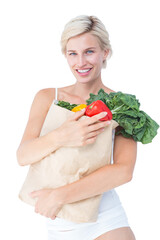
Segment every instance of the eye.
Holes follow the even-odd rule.
[[[91,50],[87,50],[86,54],[87,53],[89,53],[90,54],[94,52]]]
[[[68,54],[71,55],[73,56],[77,54],[73,52]]]

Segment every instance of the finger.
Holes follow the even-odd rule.
[[[95,131],[90,132],[87,136],[87,139],[94,137],[95,137],[99,134],[103,132],[105,128],[100,128],[102,129],[99,129]]]
[[[109,121],[100,121],[102,122],[97,122],[92,124],[87,127],[87,132],[89,133],[95,131],[100,130],[108,126],[111,122]]]
[[[41,190],[37,190],[39,191],[34,191],[30,193],[29,194],[30,197],[35,198],[39,196],[40,196],[41,192]]]
[[[85,120],[88,124],[88,125],[92,124],[96,122],[100,119],[106,116],[107,114],[107,112],[102,112],[100,113],[95,115]]]
[[[56,216],[53,215],[51,218],[53,220],[55,220]]]
[[[37,206],[35,209],[35,213],[39,213],[38,210]]]
[[[93,131],[89,133],[88,134],[86,138],[86,140],[91,138],[96,137],[105,130],[105,128],[101,128],[95,131]]]
[[[85,141],[84,145],[93,144],[95,141],[97,137],[96,135],[95,137],[89,138]]]
[[[69,119],[72,120],[77,120],[84,115],[85,111],[85,108],[82,109],[82,110],[75,112],[74,113]]]

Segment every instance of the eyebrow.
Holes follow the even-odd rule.
[[[90,47],[84,50],[84,51],[92,49],[96,49],[96,47]],[[67,52],[76,52],[76,50],[67,50]]]

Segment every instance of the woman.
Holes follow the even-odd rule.
[[[90,93],[97,94],[100,88],[103,88],[107,93],[114,92],[102,83],[101,72],[102,68],[106,67],[106,61],[112,53],[109,37],[104,25],[99,19],[93,16],[78,16],[70,21],[65,27],[61,39],[62,51],[66,58],[72,72],[76,79],[76,83],[72,85],[58,89],[58,99],[57,96],[57,89],[52,88],[40,90],[36,95],[32,104],[28,121],[26,128],[19,147],[17,151],[17,158],[20,165],[29,165],[39,161],[52,152],[63,146],[67,147],[82,146],[94,143],[97,137],[110,123],[109,121],[100,122],[99,120],[107,113],[103,112],[82,121],[77,121],[84,113],[84,111],[78,111],[58,128],[49,133],[44,136],[39,137],[45,118],[53,101],[62,100],[72,103],[79,104],[86,103]],[[47,217],[48,239],[93,240],[134,240],[135,238],[133,233],[129,226],[126,215],[114,188],[131,181],[136,159],[136,142],[132,139],[127,139],[120,135],[114,137],[113,164],[103,167],[83,178],[73,183],[54,189],[44,189],[30,193],[32,198],[37,198],[35,212]],[[104,193],[100,203],[99,212],[97,221],[92,223],[82,223],[78,224],[56,217],[56,215],[64,204],[71,203],[97,195]]]

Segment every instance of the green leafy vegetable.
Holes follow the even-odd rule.
[[[118,123],[122,128],[116,133],[117,135],[121,133],[123,136],[128,138],[132,137],[136,141],[143,142],[141,143],[146,144],[152,142],[152,139],[156,136],[159,125],[148,115],[143,111],[139,111],[140,104],[138,100],[136,99],[135,95],[127,94],[120,92],[112,92],[108,94],[101,88],[98,93],[97,95],[91,93],[90,98],[86,101],[88,105],[97,100],[102,100],[108,107],[111,111],[113,116],[113,120],[117,121]]]
[[[88,105],[97,100],[102,100],[108,107],[111,111],[113,116],[113,120],[114,120],[121,126],[120,130],[115,134],[117,135],[122,134],[123,136],[127,138],[131,138],[131,137],[136,141],[143,142],[141,143],[146,144],[152,142],[152,139],[157,135],[157,131],[159,127],[159,125],[148,115],[143,111],[139,110],[140,104],[138,100],[137,100],[135,95],[123,93],[121,92],[112,92],[108,94],[101,88],[98,93],[97,95],[90,93],[90,98],[86,101],[87,105]],[[75,107],[79,105],[77,104],[71,104],[68,102],[63,101],[59,101],[57,105],[58,105],[65,108],[71,110]]]
[[[76,104],[71,104],[68,102],[62,101],[58,101],[57,105],[65,108],[69,110],[71,110],[78,105]]]

